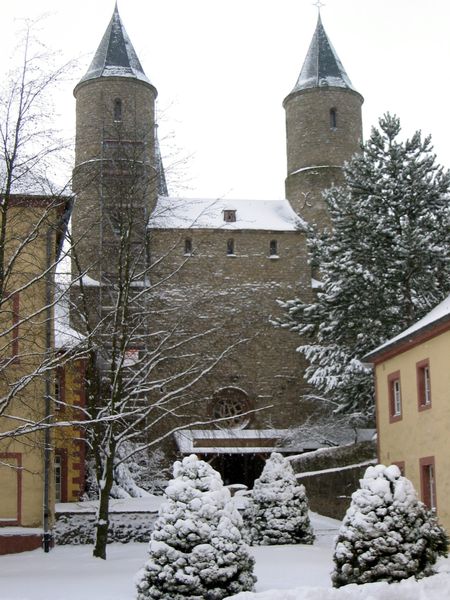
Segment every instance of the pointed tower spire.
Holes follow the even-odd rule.
[[[291,94],[306,89],[325,86],[345,88],[356,91],[351,82],[343,66],[324,29],[319,11],[318,19],[315,31],[300,74]]]
[[[113,14],[110,22],[104,34],[99,46],[87,71],[79,83],[102,77],[125,77],[134,78],[149,84],[151,84],[144,71],[121,20],[116,2]]]
[[[343,184],[343,165],[356,153],[360,151],[362,136],[361,106],[363,102],[362,96],[355,90],[324,29],[319,11],[316,28],[299,76],[295,86],[285,99],[283,105],[286,111],[287,157],[286,195],[296,212],[305,219],[322,227],[328,225],[328,212],[323,197],[323,192],[330,187]]]
[[[75,88],[76,117],[75,167],[73,173],[73,189],[76,196],[76,207],[73,212],[72,234],[80,243],[80,266],[99,282],[108,270],[108,253],[117,251],[117,237],[112,226],[115,206],[123,202],[124,189],[136,203],[136,212],[132,212],[134,220],[140,223],[142,238],[148,217],[156,203],[158,193],[157,184],[163,189],[161,168],[155,145],[155,120],[157,91],[147,78],[121,21],[116,3],[113,15],[87,72]],[[129,176],[135,177],[131,186]]]

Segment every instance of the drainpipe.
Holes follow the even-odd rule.
[[[44,479],[43,502],[43,548],[45,553],[48,553],[52,544],[52,535],[50,525],[50,518],[51,514],[50,499],[51,457],[52,450],[51,445],[51,431],[49,426],[51,417],[51,411],[52,371],[47,369],[45,375],[44,419],[47,426],[44,431]],[[52,319],[53,313],[52,309],[53,299],[53,280],[54,270],[50,268],[52,256],[53,235],[54,231],[50,226],[46,233],[46,265],[47,269],[46,278],[46,331],[45,354],[45,363],[48,364],[52,357],[53,352],[52,341]]]

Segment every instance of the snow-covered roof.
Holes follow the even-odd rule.
[[[418,333],[426,329],[431,329],[436,325],[446,321],[450,319],[450,295],[428,313],[424,317],[408,328],[396,336],[390,339],[365,356],[364,359],[369,361],[376,356],[384,352],[394,346],[403,342],[412,341]]]
[[[76,285],[79,286],[80,284],[80,279],[83,285],[83,286],[90,287],[99,287],[102,285],[99,281],[92,278],[89,275],[85,274],[83,276],[78,278],[74,281],[72,285]]]
[[[325,31],[319,14],[316,28],[306,57],[298,79],[290,94],[306,89],[327,86],[345,88],[356,91],[328,37]]]
[[[242,454],[265,453],[274,451],[281,452],[302,452],[304,447],[279,447],[277,443],[287,437],[289,430],[283,429],[263,429],[259,430],[247,429],[222,429],[185,429],[177,431],[174,435],[179,451],[184,454],[196,453],[201,454]]]
[[[176,198],[160,196],[156,206],[149,220],[149,227],[159,229],[210,229],[243,230],[293,231],[305,228],[305,222],[296,214],[287,200],[240,200]],[[234,220],[225,220],[225,211],[235,211],[233,216]]]
[[[59,350],[63,349],[67,350],[74,347],[84,340],[84,336],[79,332],[71,327],[69,324],[69,309],[65,306],[63,301],[56,303],[54,309],[54,328],[55,348]]]
[[[110,22],[104,34],[99,46],[89,67],[86,73],[82,78],[79,83],[89,80],[101,77],[128,77],[140,80],[151,85],[151,83],[145,74],[136,53],[123,25],[116,5]]]

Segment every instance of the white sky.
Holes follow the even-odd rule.
[[[283,198],[286,166],[283,99],[294,86],[316,25],[317,9],[310,0],[119,0],[120,14],[146,73],[159,92],[160,132],[163,153],[172,152],[175,146],[181,156],[189,156],[188,161],[178,172],[188,190],[169,190],[192,196],[243,198]],[[449,119],[450,1],[442,0],[327,0],[321,12],[324,26],[353,84],[364,97],[363,116],[366,137],[381,114],[389,110],[401,118],[404,132],[410,136],[416,129],[432,134],[438,161],[450,167]],[[84,73],[111,17],[114,0],[14,0],[2,5],[2,37],[0,41],[0,73],[6,71],[18,18],[50,13],[45,30],[48,45],[68,58],[80,57],[80,68],[75,80],[69,83],[57,98],[57,109],[73,132],[75,106],[71,88]]]

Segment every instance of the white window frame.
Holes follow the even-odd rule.
[[[402,414],[401,391],[400,379],[396,379],[392,381],[393,391],[393,416],[396,417]]]

